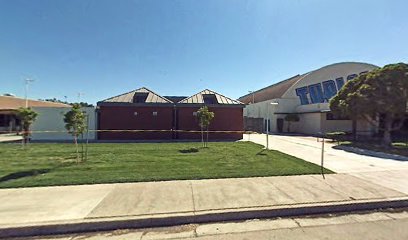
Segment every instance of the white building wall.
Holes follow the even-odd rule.
[[[68,134],[65,128],[65,124],[63,120],[65,113],[71,110],[71,108],[62,108],[40,107],[32,107],[33,110],[39,114],[36,120],[33,124],[31,128],[33,132],[31,138],[33,140],[51,141],[54,140],[73,140],[72,135]],[[94,107],[87,107],[81,109],[88,114],[89,118],[89,130],[96,130],[96,115]],[[91,131],[89,133],[89,139],[94,141],[95,137],[95,132]],[[37,131],[53,131],[51,132],[35,132]]]
[[[351,121],[337,120],[326,120],[326,112],[330,110],[329,102],[316,103],[312,103],[309,92],[308,97],[309,104],[302,105],[299,97],[296,93],[296,89],[312,85],[321,84],[326,81],[332,80],[334,81],[339,78],[343,78],[345,84],[348,77],[354,74],[360,74],[361,72],[370,71],[378,67],[370,64],[349,62],[350,63],[340,63],[327,66],[304,75],[301,79],[288,89],[286,93],[282,95],[282,98],[270,100],[258,103],[247,105],[244,111],[244,116],[247,117],[271,119],[271,132],[277,132],[277,118],[284,118],[287,113],[299,113],[300,122],[291,124],[291,132],[295,132],[309,134],[316,134],[334,131],[351,131]],[[364,123],[358,123],[358,131],[370,131],[373,129]],[[267,106],[271,106],[269,102],[279,102],[278,106],[269,108],[269,116]],[[283,131],[287,132],[287,123],[285,120]],[[337,81],[335,87],[338,92]]]
[[[292,107],[292,104],[288,101],[284,101],[281,99],[274,99],[266,101],[247,105],[244,109],[244,117],[257,118],[263,118],[265,122],[267,118],[268,119],[270,120],[270,131],[273,132],[277,132],[277,119],[279,116],[275,114],[283,109],[287,109]],[[278,103],[278,105],[273,105],[270,103]]]
[[[298,125],[302,126],[296,130],[300,133],[313,135],[320,134],[321,132],[321,128],[322,114],[320,113],[302,113],[304,114],[299,114],[300,121],[299,121]]]

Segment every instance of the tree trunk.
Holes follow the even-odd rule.
[[[383,146],[388,148],[391,147],[392,143],[391,135],[391,131],[393,122],[393,118],[392,118],[391,114],[385,114],[384,119],[384,133],[382,141],[382,144]]]
[[[205,147],[204,141],[204,137],[203,126],[201,126],[201,138],[203,147]]]
[[[353,141],[356,141],[357,139],[357,121],[356,119],[352,119],[352,131]]]
[[[25,125],[25,127],[23,127],[23,132],[24,130],[23,137],[23,145],[26,146],[27,146],[28,142],[29,134],[29,127],[28,129]]]
[[[208,147],[209,133],[209,129],[207,125],[206,139],[206,147]]]
[[[79,154],[78,143],[77,138],[78,137],[74,136],[74,142],[76,147],[76,151],[77,163],[79,162]]]

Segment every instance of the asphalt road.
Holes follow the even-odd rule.
[[[177,239],[204,240],[223,239],[243,240],[258,239],[327,239],[333,240],[340,239],[356,240],[359,239],[397,240],[408,239],[408,209],[390,210],[378,212],[373,212],[355,213],[340,215],[328,215],[288,218],[257,220],[251,220],[243,222],[236,222],[201,224],[199,225],[195,224],[163,228],[120,230],[108,232],[85,233],[72,235],[42,237],[20,238],[17,240],[43,240],[47,239],[70,240],[102,240],[106,239],[111,240],[120,240]]]

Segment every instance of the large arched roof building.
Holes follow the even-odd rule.
[[[304,74],[298,75],[241,97],[239,100],[244,103],[248,104],[244,110],[244,116],[248,123],[252,119],[263,119],[263,131],[268,125],[271,132],[288,132],[288,123],[284,121],[284,117],[290,113],[294,113],[298,114],[300,121],[291,125],[290,131],[308,134],[319,134],[334,131],[351,131],[351,121],[346,119],[342,119],[330,113],[329,101],[343,86],[348,81],[363,73],[370,71],[378,67],[371,64],[356,62],[344,62],[326,66]],[[361,132],[368,132],[372,131],[371,127],[364,122],[360,122],[357,129]],[[277,105],[270,105],[271,101],[279,104]]]

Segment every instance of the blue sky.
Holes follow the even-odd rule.
[[[362,61],[382,66],[387,63],[408,62],[408,0],[258,0],[253,1],[235,0],[187,0],[183,1],[161,0],[138,1],[134,0],[0,0],[0,93],[12,93],[24,97],[23,79],[27,77],[37,79],[30,87],[29,98],[58,98],[63,100],[66,95],[69,101],[76,101],[78,92],[85,93],[80,99],[93,103],[106,98],[144,86],[164,95],[191,95],[205,88],[209,88],[234,98],[247,94],[249,90],[259,89],[297,74],[306,72],[333,63],[345,61]]]

